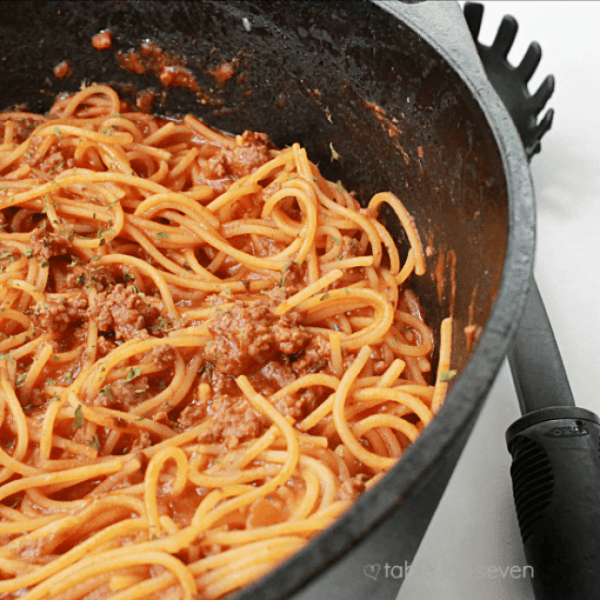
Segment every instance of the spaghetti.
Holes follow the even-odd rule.
[[[361,492],[376,483],[431,420],[443,401],[450,355],[450,322],[443,324],[441,348],[445,372],[431,378],[432,331],[423,321],[419,302],[406,283],[411,273],[424,274],[425,265],[418,235],[406,210],[390,192],[375,195],[366,210],[340,185],[326,181],[298,144],[277,151],[263,134],[223,135],[189,115],[177,122],[135,112],[109,87],[97,84],[56,102],[47,116],[15,111],[0,114],[0,541],[0,598],[55,599],[219,598],[263,575],[335,520]],[[394,210],[408,233],[411,249],[403,263],[390,235],[375,219],[383,202]]]

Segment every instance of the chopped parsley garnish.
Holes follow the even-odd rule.
[[[85,420],[82,413],[82,407],[80,403],[75,410],[74,413],[74,420],[72,426],[73,430],[80,428],[85,426]]]
[[[456,376],[457,372],[457,370],[449,370],[441,373],[440,374],[439,378],[440,382],[447,382],[449,381]]]
[[[135,368],[131,368],[127,374],[125,381],[125,383],[127,383],[138,377],[142,374],[142,372],[141,368],[137,367]]]
[[[329,144],[332,156],[332,160],[338,160],[340,159],[340,155],[338,153],[334,148],[332,143]]]
[[[100,451],[100,443],[99,438],[97,434],[95,434],[92,440],[85,440],[85,444],[97,451]]]
[[[99,393],[105,395],[107,399],[111,400],[114,399],[114,394],[112,390],[108,384],[99,390]]]
[[[10,352],[6,352],[8,353],[0,354],[0,360],[4,360],[3,359],[7,360],[10,364],[14,364],[15,362],[14,358]]]

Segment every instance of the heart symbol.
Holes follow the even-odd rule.
[[[375,565],[369,565],[365,566],[364,571],[363,569],[364,573],[367,577],[374,579],[373,580],[377,581],[378,575],[381,569],[381,565],[377,564],[373,564]]]

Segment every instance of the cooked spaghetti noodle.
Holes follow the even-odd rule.
[[[0,598],[55,599],[217,598],[262,576],[337,518],[361,492],[377,482],[430,421],[442,402],[447,374],[430,375],[434,337],[407,282],[412,272],[424,274],[425,265],[418,235],[406,210],[391,193],[376,194],[365,209],[340,185],[326,181],[299,145],[276,151],[263,134],[223,135],[189,115],[179,122],[135,112],[108,86],[96,85],[56,102],[47,116],[18,112],[0,114],[0,536]],[[391,205],[407,232],[411,250],[403,263],[388,231],[375,219],[381,204]],[[441,351],[443,370],[449,369],[450,321],[442,327]]]

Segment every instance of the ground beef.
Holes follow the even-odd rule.
[[[216,395],[213,399],[207,412],[216,417],[216,423],[214,427],[200,436],[199,441],[204,443],[223,440],[228,448],[235,448],[241,443],[261,436],[271,424],[268,418],[256,412],[244,398],[234,397],[227,395]]]
[[[121,381],[114,382],[110,384],[111,393],[109,398],[106,394],[99,395],[97,403],[124,411],[128,412],[146,399],[145,391],[149,389],[148,377],[139,377],[129,382]]]
[[[106,355],[116,348],[117,344],[112,340],[105,337],[100,334],[97,339],[97,351],[99,356],[102,357]]]
[[[189,404],[181,413],[177,422],[180,429],[182,430],[186,430],[198,425],[201,420],[206,417],[207,412],[206,407],[198,404]]]
[[[134,453],[142,450],[151,446],[152,444],[152,440],[150,434],[146,431],[142,431],[140,435],[136,438],[131,447],[129,451],[130,453]]]
[[[242,145],[231,148],[223,148],[206,161],[203,170],[205,177],[210,180],[219,180],[228,177],[239,179],[251,173],[271,159],[268,147],[269,142],[267,134],[245,131],[242,137]]]
[[[293,364],[294,371],[300,376],[309,373],[328,372],[326,373],[333,374],[331,366],[331,352],[328,340],[320,334],[313,337],[305,348],[302,354]]]
[[[220,314],[208,324],[208,328],[214,339],[205,348],[205,358],[214,365],[216,371],[236,377],[243,373],[249,374],[276,357],[278,353],[290,355],[300,352],[310,341],[312,334],[300,324],[301,315],[295,311],[291,311],[279,317],[273,313],[267,301],[259,300],[250,303],[236,302],[231,311]]]
[[[161,315],[159,310],[148,303],[140,296],[135,293],[133,287],[129,286],[125,287],[121,284],[116,284],[104,292],[99,293],[90,307],[90,315],[98,325],[100,332],[114,332],[116,340],[126,341],[132,338],[140,331],[147,333],[147,328],[152,327]]]
[[[150,358],[153,364],[161,368],[165,368],[168,366],[172,365],[175,359],[175,353],[172,347],[164,343],[163,345],[153,348],[150,354]]]
[[[66,236],[60,233],[48,231],[46,227],[38,227],[31,232],[31,239],[33,255],[39,258],[47,260],[56,256],[64,256],[70,254],[71,244]]]
[[[251,173],[257,168],[270,160],[270,155],[267,146],[269,141],[266,134],[247,131],[242,134],[242,147],[236,146],[230,154],[228,158],[228,165],[232,173],[239,178],[243,177]]]
[[[67,298],[57,298],[49,297],[49,299],[36,304],[31,318],[35,327],[43,331],[54,331],[63,332],[72,324],[77,324],[87,319],[88,300],[87,295],[83,292],[77,292],[74,296]]]
[[[31,134],[37,125],[39,125],[40,121],[26,118],[20,118],[17,120],[13,120],[14,125],[13,134],[13,143],[19,144],[25,141]],[[27,111],[28,107],[25,105],[18,105],[12,108],[17,111],[22,110]],[[3,137],[5,125],[3,124],[0,130]]]
[[[110,268],[105,266],[97,267],[82,265],[77,264],[69,268],[69,272],[63,282],[57,282],[57,287],[64,287],[67,289],[72,289],[78,287],[88,288],[92,286],[99,292],[103,292],[108,288],[116,284],[116,280],[114,272]]]
[[[300,392],[284,396],[276,405],[279,412],[285,416],[290,416],[296,421],[300,421],[318,407],[326,398],[327,390],[321,386],[315,386],[306,389]]]

